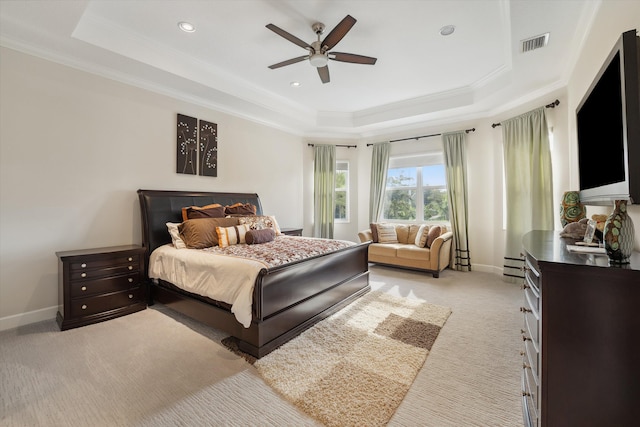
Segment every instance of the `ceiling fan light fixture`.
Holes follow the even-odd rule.
[[[317,68],[321,68],[326,66],[328,62],[328,58],[327,55],[320,53],[316,53],[312,55],[311,55],[309,59],[311,65]]]

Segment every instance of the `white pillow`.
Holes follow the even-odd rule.
[[[179,223],[175,223],[167,222],[166,225],[168,229],[170,235],[172,239],[173,246],[177,249],[183,249],[188,248],[184,242],[181,238],[178,229]]]
[[[415,241],[415,245],[422,248],[426,246],[427,238],[428,236],[429,226],[425,224],[421,224],[419,229],[416,235]]]

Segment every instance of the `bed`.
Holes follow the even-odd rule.
[[[323,319],[336,312],[369,291],[368,252],[368,243],[360,243],[332,252],[270,268],[261,269],[253,286],[250,325],[246,328],[236,319],[229,304],[188,292],[165,280],[149,280],[149,305],[157,302],[210,326],[225,332],[234,337],[240,350],[257,358],[262,357]],[[260,199],[256,193],[232,193],[148,190],[138,190],[141,215],[142,237],[146,261],[144,265],[148,266],[151,252],[172,242],[166,222],[178,223],[182,221],[182,208],[188,206],[203,206],[216,203],[227,206],[238,203],[255,205],[257,215],[263,215]]]

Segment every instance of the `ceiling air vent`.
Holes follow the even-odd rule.
[[[526,39],[521,41],[522,49],[522,53],[526,52],[541,48],[547,45],[549,37],[549,32],[544,34],[540,35]]]

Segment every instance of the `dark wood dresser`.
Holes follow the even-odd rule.
[[[144,250],[141,246],[129,245],[124,246],[57,252],[59,269],[59,310],[57,314],[57,321],[61,331],[103,321],[142,310],[146,308],[146,285],[144,281]]]
[[[609,266],[607,256],[570,252],[565,246],[574,242],[559,238],[557,231],[532,231],[524,236],[525,264],[524,303],[521,309],[525,320],[522,329],[523,349],[522,397],[525,426],[562,427],[614,426],[619,427],[640,425],[640,252],[633,253],[630,265],[622,267]]]

